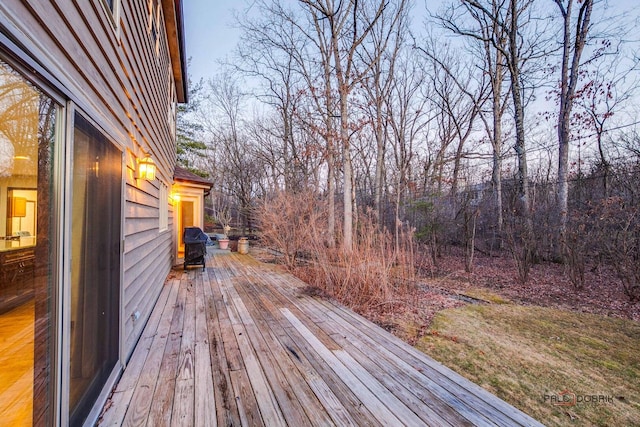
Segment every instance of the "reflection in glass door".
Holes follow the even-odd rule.
[[[120,257],[122,160],[121,153],[101,133],[77,113],[75,119],[73,162],[72,214],[71,303],[69,390],[69,419],[71,425],[80,425],[87,416],[118,361],[119,344]]]
[[[53,245],[54,192],[52,182],[53,154],[59,106],[6,63],[0,60],[0,425],[49,425],[53,423],[51,406],[52,392],[52,314],[54,256]]]

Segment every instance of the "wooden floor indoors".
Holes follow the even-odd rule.
[[[462,426],[467,425],[532,426],[541,424],[349,310],[330,302],[300,292],[304,283],[248,256],[226,253],[208,255],[206,270],[192,266],[187,272],[174,272],[168,280],[140,341],[116,389],[105,406],[100,425],[252,426],[363,425],[399,426],[403,425]]]
[[[31,300],[5,313],[0,314],[0,426],[32,426],[33,398],[34,340],[34,301]]]

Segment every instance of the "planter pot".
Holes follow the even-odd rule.
[[[243,237],[238,240],[238,248],[237,250],[239,254],[248,254],[249,250],[249,242],[247,238]]]
[[[219,248],[223,250],[227,250],[229,246],[229,239],[220,239],[218,240]]]

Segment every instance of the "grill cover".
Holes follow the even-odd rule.
[[[209,237],[198,227],[185,227],[183,235],[183,239],[185,247],[184,263],[184,267],[186,270],[187,265],[201,265],[205,268],[206,243]]]

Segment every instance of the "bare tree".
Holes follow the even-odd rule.
[[[455,196],[458,190],[458,183],[461,172],[461,163],[465,153],[465,145],[475,129],[476,121],[486,100],[489,87],[483,71],[466,62],[453,52],[449,46],[444,46],[432,38],[427,47],[423,48],[417,47],[430,59],[433,79],[433,91],[434,101],[441,109],[446,118],[443,122],[447,124],[450,133],[444,140],[457,143],[453,157],[453,168],[451,182],[450,195]]]
[[[568,184],[569,146],[571,134],[571,115],[580,71],[582,53],[587,42],[587,37],[590,27],[590,21],[594,0],[553,0],[557,5],[563,21],[562,62],[560,76],[560,93],[559,100],[560,104],[558,122],[558,148],[559,156],[558,171],[557,208],[558,236],[562,245],[566,228],[568,208]],[[574,20],[573,11],[574,5],[579,5],[578,15]]]
[[[408,53],[399,58],[390,93],[386,101],[388,114],[388,121],[391,131],[390,138],[397,176],[394,183],[395,189],[395,209],[394,232],[396,244],[400,241],[400,234],[404,216],[402,209],[405,204],[410,183],[414,180],[412,173],[416,151],[416,147],[431,119],[428,114],[428,104],[430,87],[427,83],[425,65],[421,58]]]
[[[254,3],[259,11],[257,20],[252,21],[245,15],[239,18],[242,28],[246,31],[242,41],[249,44],[240,49],[241,57],[254,65],[253,73],[259,75],[268,82],[268,91],[273,94],[283,92],[286,96],[276,96],[281,113],[283,136],[289,139],[293,137],[293,120],[297,119],[305,130],[301,135],[308,140],[315,141],[319,139],[324,140],[323,154],[326,162],[326,194],[328,201],[328,211],[326,242],[332,248],[336,243],[336,206],[335,202],[337,157],[336,153],[336,105],[335,84],[333,76],[333,55],[331,47],[332,37],[324,28],[325,23],[314,14],[310,18],[304,14],[308,6],[299,4],[297,8],[287,8],[285,3],[278,0],[264,0]],[[294,104],[281,102],[293,96],[293,90],[285,91],[280,87],[284,82],[299,81],[299,86],[295,96],[301,98]],[[258,54],[259,62],[253,59],[254,54]]]
[[[330,0],[299,0],[311,17],[319,39],[328,40],[328,44],[324,46],[331,55],[333,62],[325,66],[331,66],[331,76],[335,79],[337,92],[338,116],[340,121],[339,136],[341,147],[343,174],[343,248],[349,252],[353,246],[355,191],[353,177],[352,150],[350,142],[350,97],[353,91],[374,66],[377,60],[375,56],[363,62],[361,52],[364,44],[369,43],[375,29],[382,27],[381,32],[375,31],[376,34],[381,34],[383,40],[387,40],[397,24],[406,4],[406,0],[397,0],[394,5],[389,1],[384,0],[374,3],[360,2],[352,0],[336,4]],[[378,50],[377,57],[386,51],[387,41]]]
[[[590,70],[583,69],[580,73],[581,78],[585,83],[576,94],[575,107],[572,118],[578,128],[575,133],[579,136],[590,137],[595,137],[598,160],[598,168],[602,174],[603,197],[608,197],[612,167],[610,150],[606,146],[605,135],[610,128],[615,117],[624,110],[625,104],[635,96],[637,91],[637,78],[633,72],[637,71],[638,61],[625,61],[618,48],[615,53],[609,60],[600,63],[594,68]]]
[[[210,136],[212,149],[215,153],[215,157],[209,156],[209,161],[217,165],[217,181],[219,190],[225,195],[233,196],[238,203],[237,212],[245,228],[251,226],[251,207],[265,169],[260,163],[250,139],[243,132],[243,104],[245,95],[241,91],[237,76],[232,73],[226,72],[208,80],[208,96],[206,100],[207,108],[200,112],[203,125]]]
[[[297,114],[306,85],[299,68],[300,52],[304,47],[305,40],[282,9],[276,4],[271,5],[260,1],[259,6],[264,13],[259,14],[257,18],[252,19],[247,16],[238,19],[240,27],[244,30],[236,53],[240,60],[234,65],[244,73],[260,80],[262,84],[262,93],[258,94],[264,102],[275,110],[279,118],[279,125],[272,130],[278,133],[276,140],[281,147],[282,168],[285,190],[296,192],[304,190],[305,172],[297,169],[301,162],[299,158],[300,145],[296,143],[296,124]]]
[[[485,66],[485,72],[489,82],[491,107],[490,112],[490,119],[486,119],[486,114],[481,114],[481,118],[492,147],[492,182],[495,210],[496,225],[498,236],[502,236],[503,226],[502,177],[503,149],[503,119],[508,103],[510,91],[504,87],[507,74],[504,53],[506,49],[507,36],[505,32],[505,27],[501,25],[495,20],[491,19],[485,14],[471,14],[472,19],[476,21],[478,30],[482,35],[480,42],[480,52],[484,56]],[[492,0],[490,5],[493,16],[497,16],[500,3],[496,0]]]
[[[532,233],[531,206],[527,162],[527,149],[525,131],[525,109],[527,101],[525,81],[530,71],[527,65],[544,56],[546,52],[545,29],[538,26],[546,24],[534,14],[534,0],[463,0],[459,6],[452,6],[439,19],[443,26],[457,34],[487,43],[500,52],[500,57],[508,71],[513,115],[515,126],[515,150],[518,162],[517,180],[518,184],[518,193],[515,208],[525,220],[527,233]],[[475,24],[484,22],[491,25],[491,31],[478,31],[476,27],[467,24],[469,16],[473,17]]]
[[[362,87],[366,103],[365,109],[370,118],[372,130],[375,138],[376,145],[375,154],[374,201],[376,218],[381,219],[382,215],[382,202],[384,190],[385,157],[387,146],[387,130],[389,118],[388,105],[392,97],[392,91],[395,80],[395,67],[406,41],[406,36],[409,32],[408,8],[402,8],[393,32],[388,32],[385,25],[377,26],[372,33],[371,42],[365,45],[363,54],[365,62],[373,64],[369,75],[363,79]],[[389,19],[393,17],[384,16],[380,19]],[[386,51],[380,51],[386,47]]]

